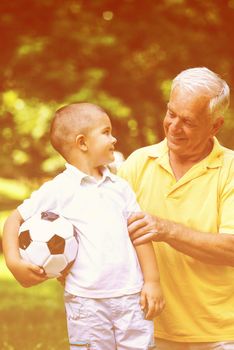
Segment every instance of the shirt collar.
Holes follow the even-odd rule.
[[[108,167],[103,166],[102,171],[102,175],[103,175],[102,179],[98,181],[93,177],[83,172],[74,166],[68,163],[65,164],[66,169],[66,173],[67,173],[76,177],[76,181],[77,181],[81,184],[83,181],[100,183],[110,180],[113,182],[117,181],[116,180],[116,176],[108,169]]]
[[[165,153],[169,153],[168,152],[167,142],[166,137],[163,141],[158,144],[153,145],[149,147],[147,153],[148,157],[155,158],[159,158],[165,154]]]
[[[216,137],[213,138],[214,142],[213,148],[209,155],[204,159],[204,166],[206,166],[208,168],[216,168],[222,166],[223,162],[223,155],[224,153],[223,148],[218,141]]]
[[[221,166],[222,164],[223,147],[221,146],[216,137],[213,138],[214,142],[213,148],[209,155],[201,161],[204,165],[205,166],[209,168],[215,168]],[[169,161],[168,156],[168,151],[167,140],[166,137],[163,141],[156,145],[150,146],[147,152],[148,157],[158,159],[159,163],[164,163],[167,157],[168,162]]]

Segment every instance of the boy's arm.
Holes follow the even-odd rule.
[[[5,223],[3,231],[3,236],[2,240],[3,246],[3,251],[6,263],[7,266],[12,273],[16,279],[22,286],[27,287],[40,283],[47,279],[43,274],[43,270],[38,266],[25,261],[21,259],[19,251],[18,238],[18,234],[19,228],[23,221],[23,219],[20,214],[18,210],[14,210],[8,218]]]
[[[153,247],[152,242],[136,246],[135,247],[136,251],[143,275],[144,283],[143,287],[141,291],[141,301],[140,301],[142,309],[144,310],[146,319],[150,319],[160,313],[163,309],[165,304],[161,289],[158,268],[155,253]],[[123,196],[125,200],[125,208],[123,213],[128,225],[132,213],[139,212],[142,210],[136,200],[136,196],[129,184],[124,180],[125,186],[124,184]]]
[[[141,293],[141,308],[145,311],[145,315],[146,319],[150,319],[162,312],[165,305],[165,303],[160,284],[160,280],[157,262],[155,254],[152,243],[151,242],[135,247],[138,258],[142,271],[144,280],[144,284]]]

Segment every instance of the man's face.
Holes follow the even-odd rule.
[[[193,93],[185,91],[177,87],[173,91],[171,94],[166,115],[164,121],[164,128],[169,150],[177,156],[191,158],[201,158],[207,154],[207,150],[210,146],[212,138],[217,131],[214,126],[214,122],[212,120],[208,110],[209,96],[201,92]]]

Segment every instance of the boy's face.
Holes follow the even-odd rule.
[[[114,161],[114,146],[116,142],[116,138],[112,137],[112,128],[110,120],[107,115],[103,113],[98,116],[92,124],[92,126],[87,133],[86,138],[88,149],[88,153],[94,167],[102,166],[110,163]]]

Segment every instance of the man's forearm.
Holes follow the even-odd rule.
[[[132,214],[128,221],[128,228],[131,239],[135,245],[139,245],[151,241],[168,243],[170,246],[183,253],[206,263],[231,266],[234,266],[234,234],[208,233],[193,230],[183,225],[142,212]]]
[[[155,233],[154,238],[155,241],[163,241],[169,244],[170,246],[183,253],[199,260],[203,262],[212,264],[234,266],[234,234],[207,233],[196,231],[188,228],[182,225],[165,220],[156,218],[156,225],[158,233]]]

